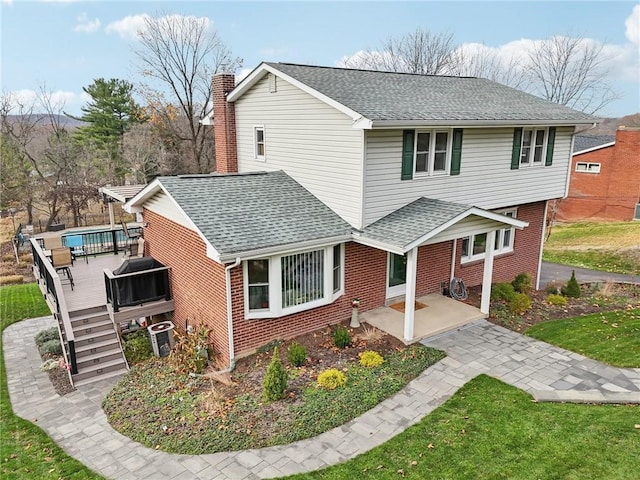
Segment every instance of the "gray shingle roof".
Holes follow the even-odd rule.
[[[222,257],[254,250],[351,234],[351,226],[294,180],[282,171],[250,174],[182,176],[157,178],[160,183],[185,212]]]
[[[369,225],[362,232],[362,236],[381,242],[394,245],[403,248],[473,207],[467,205],[422,197]]]
[[[610,143],[615,142],[615,135],[575,135],[573,153],[597,147],[606,144]]]
[[[594,117],[486,79],[467,77],[434,76],[311,66],[282,63],[266,63],[269,65],[373,121],[395,120],[406,121],[416,120],[431,121],[520,121],[544,120],[551,121],[574,121],[578,123],[595,122]]]

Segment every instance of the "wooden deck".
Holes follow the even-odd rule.
[[[72,312],[93,307],[102,306],[106,305],[106,296],[103,269],[116,270],[122,263],[124,259],[122,255],[105,254],[96,256],[89,256],[87,263],[83,257],[77,258],[71,270],[75,285],[73,292],[70,284],[62,272],[59,274],[61,278],[63,286],[63,292],[67,305],[68,312]]]

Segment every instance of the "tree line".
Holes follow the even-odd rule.
[[[51,93],[43,86],[34,101],[23,103],[7,94],[0,96],[0,209],[11,207],[25,210],[30,224],[36,214],[46,216],[48,227],[62,213],[72,215],[74,226],[80,225],[82,214],[97,197],[98,187],[108,184],[145,183],[159,175],[211,172],[214,168],[213,134],[199,121],[211,113],[211,82],[213,75],[222,70],[236,72],[242,65],[242,60],[235,57],[206,19],[191,16],[161,15],[146,18],[144,28],[139,32],[134,57],[141,80],[135,85],[126,80],[99,78],[83,89],[90,99],[77,116],[66,115],[63,104],[55,102]],[[602,48],[583,39],[557,36],[534,44],[525,63],[517,58],[505,59],[485,48],[463,49],[454,43],[452,34],[435,34],[422,27],[405,35],[387,38],[378,49],[363,51],[342,61],[345,67],[425,74],[480,76],[525,90],[552,101],[593,114],[617,97],[607,82]],[[79,126],[70,127],[69,118],[79,121]],[[136,93],[144,101],[142,106],[134,100]]]

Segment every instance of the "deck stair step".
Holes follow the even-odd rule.
[[[93,335],[78,336],[78,334],[75,335],[75,344],[76,350],[81,347],[94,345],[108,340],[117,341],[117,337],[115,332],[112,328],[111,330],[102,330],[94,332]]]
[[[94,367],[98,368],[102,365],[104,365],[114,360],[123,361],[122,352],[119,348],[113,349],[104,352],[100,352],[91,354],[79,355],[77,357],[78,370],[81,371],[86,367]]]
[[[123,359],[115,359],[117,360],[112,360],[96,365],[82,367],[84,368],[79,368],[78,373],[72,375],[75,384],[77,380],[86,380],[92,378],[98,381],[103,374],[117,371],[126,372],[127,370],[126,364]]]
[[[80,386],[85,385],[96,381],[100,381],[105,380],[111,378],[121,376],[129,371],[125,368],[122,368],[107,372],[103,372],[102,374],[91,377],[89,377],[82,379],[74,379],[74,386]]]
[[[105,338],[100,337],[96,338],[92,338],[92,342],[79,345],[76,342],[75,349],[76,353],[78,356],[87,352],[90,354],[107,351],[113,348],[120,349],[117,339],[115,335],[105,336]]]
[[[73,329],[76,340],[83,339],[83,338],[92,336],[96,333],[102,331],[114,331],[114,327],[113,324],[109,318],[105,318],[107,319],[98,320],[94,323],[93,323],[79,327]]]

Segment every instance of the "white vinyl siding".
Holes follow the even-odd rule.
[[[514,128],[464,128],[460,175],[423,178],[401,181],[402,139],[402,130],[372,130],[366,132],[365,169],[365,226],[422,196],[472,205],[486,209],[493,209],[563,197],[565,192],[573,127],[557,127],[552,166],[511,170]]]
[[[276,92],[270,91],[268,76],[266,76],[235,102],[238,166],[240,172],[283,170],[353,226],[360,227],[362,220],[362,179],[363,131],[353,128],[351,118],[278,77]],[[264,126],[265,132],[266,161],[258,161],[255,154],[254,129],[256,125]]]
[[[148,210],[164,217],[191,230],[194,230],[192,224],[186,216],[186,215],[182,213],[168,195],[163,192],[159,192],[145,202],[144,207]]]

